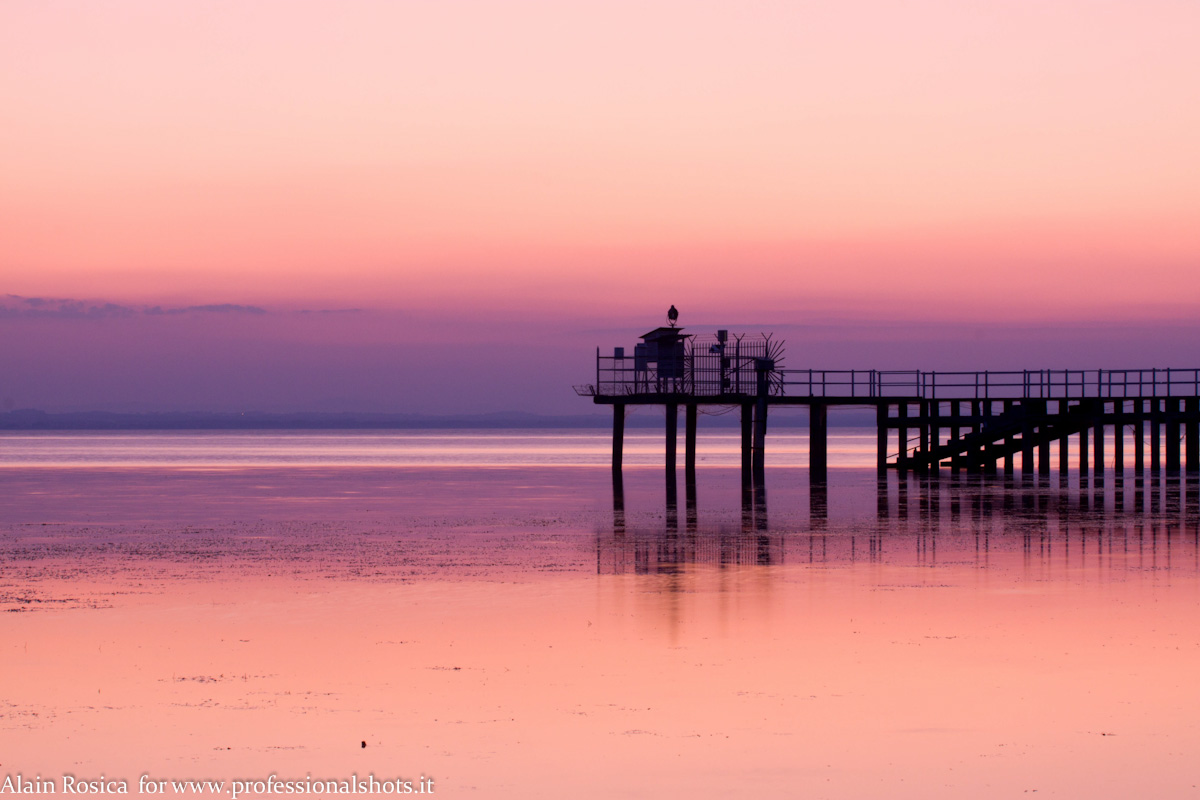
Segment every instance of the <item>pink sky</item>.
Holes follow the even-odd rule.
[[[1200,73],[1200,7],[1191,2],[792,3],[608,2],[173,2],[127,0],[101,4],[11,0],[0,7],[0,271],[0,294],[136,306],[255,305],[270,310],[248,342],[312,339],[381,348],[424,336],[419,320],[448,319],[479,329],[479,344],[535,313],[548,327],[529,341],[553,338],[558,328],[648,328],[674,302],[690,321],[785,325],[816,319],[849,333],[868,318],[952,326],[1186,320],[1200,313],[1200,104],[1194,100]],[[274,324],[296,310],[350,307],[394,320],[363,339],[361,326]],[[0,364],[16,364],[14,336],[26,322],[1,318]],[[220,350],[211,335],[175,327],[183,348]],[[81,337],[62,326],[43,335],[67,353]],[[135,340],[162,335],[143,330],[111,345],[134,360]],[[619,343],[578,336],[582,374],[590,346]],[[561,346],[543,351],[543,358],[574,358]]]

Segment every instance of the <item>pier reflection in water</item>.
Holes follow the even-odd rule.
[[[872,492],[876,515],[830,513],[828,484],[821,482],[807,486],[807,510],[793,506],[769,519],[766,486],[742,487],[739,524],[721,512],[706,520],[699,514],[695,483],[688,483],[683,529],[671,492],[659,523],[628,524],[623,481],[618,478],[613,484],[613,525],[596,535],[597,567],[601,574],[648,574],[676,572],[690,565],[730,566],[808,563],[849,564],[865,560],[935,565],[940,561],[988,566],[988,556],[996,552],[1018,552],[1062,566],[1083,558],[1118,556],[1128,568],[1200,570],[1200,475],[1150,475],[1107,482],[1030,480],[1003,475],[890,475],[854,484],[853,508],[867,508]]]
[[[699,493],[684,524],[662,505],[660,484],[635,473],[626,487],[654,486],[618,500],[623,513],[595,534],[597,608],[609,613],[612,640],[628,643],[620,658],[640,647],[656,651],[662,661],[635,670],[662,680],[640,705],[656,711],[680,698],[671,714],[684,721],[670,747],[694,734],[696,719],[721,720],[723,735],[751,730],[763,734],[741,758],[773,754],[764,774],[800,767],[793,782],[828,797],[1008,797],[1034,793],[1097,797],[1137,796],[1152,782],[1155,796],[1185,796],[1195,784],[1189,746],[1196,738],[1200,696],[1194,686],[1200,655],[1200,482],[1195,475],[1148,475],[1105,482],[1042,481],[1002,475],[878,476],[867,469],[831,471],[831,487],[807,484],[805,469],[770,473],[769,492],[732,494],[727,475],[700,476]]]

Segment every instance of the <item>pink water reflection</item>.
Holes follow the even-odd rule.
[[[882,505],[872,475],[836,475],[827,517],[813,518],[799,474],[774,473],[766,513],[743,517],[732,473],[708,475],[695,513],[663,514],[659,474],[628,476],[624,525],[615,529],[606,470],[438,470],[325,470],[0,472],[9,502],[4,507],[0,682],[6,687],[0,726],[0,773],[49,776],[264,777],[432,776],[444,797],[621,796],[1008,797],[1025,791],[1091,797],[1176,796],[1193,791],[1191,756],[1200,710],[1200,638],[1196,487],[1186,482],[1137,510],[1050,488],[1019,490],[1007,509],[1003,485],[890,485]]]

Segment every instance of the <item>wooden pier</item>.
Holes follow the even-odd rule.
[[[877,432],[877,468],[881,474],[890,469],[925,473],[943,470],[1015,474],[1047,476],[1056,469],[1062,481],[1072,469],[1102,486],[1107,462],[1106,443],[1111,435],[1113,470],[1118,477],[1126,471],[1125,445],[1133,447],[1133,472],[1200,473],[1200,369],[1042,370],[968,372],[783,369],[783,344],[769,336],[685,335],[682,328],[666,327],[645,334],[630,356],[620,347],[607,356],[596,350],[596,382],[575,387],[577,393],[613,408],[612,470],[619,482],[622,466],[625,413],[630,406],[663,406],[666,411],[666,468],[669,494],[675,485],[679,406],[685,410],[684,464],[687,484],[694,485],[697,416],[702,407],[738,408],[741,416],[741,472],[744,487],[763,486],[767,456],[767,419],[773,406],[808,408],[810,483],[824,483],[828,473],[828,411],[835,407],[874,408]]]

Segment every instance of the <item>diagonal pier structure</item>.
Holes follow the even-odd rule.
[[[829,409],[838,406],[875,408],[878,470],[933,472],[946,468],[973,472],[1014,474],[1018,455],[1022,474],[1047,476],[1054,467],[1065,481],[1074,451],[1082,481],[1090,474],[1100,486],[1106,468],[1106,433],[1112,432],[1114,473],[1123,475],[1127,438],[1134,449],[1134,472],[1200,472],[1200,369],[966,371],[784,369],[783,343],[769,335],[732,335],[722,330],[711,336],[690,335],[674,325],[649,331],[631,353],[618,346],[609,356],[597,350],[595,382],[575,387],[576,393],[613,408],[613,478],[621,476],[625,414],[629,406],[663,406],[666,411],[666,464],[668,487],[675,484],[679,406],[685,408],[685,472],[689,488],[694,484],[697,415],[701,407],[737,408],[741,415],[741,457],[743,486],[762,486],[765,478],[767,420],[771,407],[786,406],[808,408],[810,482],[825,482],[828,468],[827,430]]]

